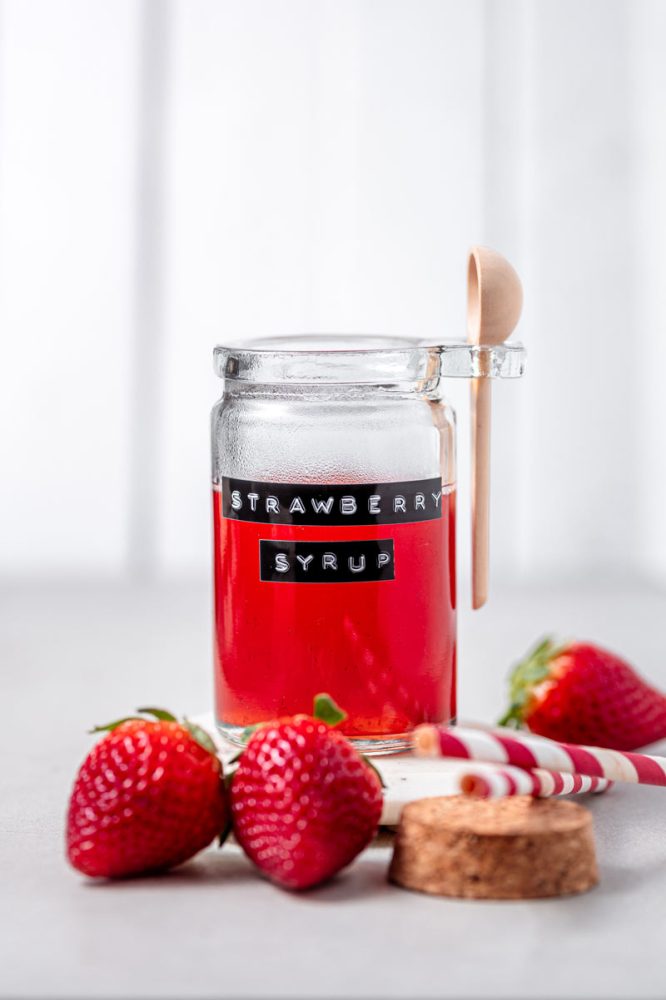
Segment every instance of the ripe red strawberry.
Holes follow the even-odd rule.
[[[367,846],[377,832],[382,806],[382,786],[377,773],[358,753],[347,739],[320,718],[298,715],[261,726],[251,736],[231,782],[231,803],[235,836],[247,855],[274,882],[289,889],[305,889],[326,880],[348,864]],[[315,699],[316,713],[326,712],[333,723],[345,717],[324,695]]]
[[[649,685],[622,659],[592,643],[574,643],[557,647],[549,638],[537,645],[513,671],[510,681],[510,708],[499,724],[519,727],[525,723],[533,732],[559,741],[601,746],[621,750],[632,750],[666,737],[666,696]]]
[[[180,724],[168,712],[144,709],[157,717],[156,721],[139,718],[125,719],[93,731],[110,730],[94,747],[79,770],[70,798],[66,834],[67,856],[73,867],[89,876],[121,877],[163,870],[183,862],[208,845],[224,829],[227,812],[221,764],[209,735],[191,723]]]

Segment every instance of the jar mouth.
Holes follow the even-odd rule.
[[[496,347],[484,347],[454,340],[433,344],[415,337],[357,334],[323,334],[313,333],[253,338],[226,345],[218,345],[214,350],[214,363],[217,376],[233,381],[271,385],[375,385],[389,387],[409,386],[424,391],[434,390],[442,377],[472,378],[477,377],[512,378],[523,374],[525,351],[519,343],[503,344]]]
[[[261,336],[237,343],[235,348],[260,353],[314,353],[318,354],[344,351],[356,353],[412,349],[421,345],[418,338],[377,334],[296,333],[285,335]]]

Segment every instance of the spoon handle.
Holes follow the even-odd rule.
[[[489,524],[490,462],[491,390],[491,381],[485,377],[471,380],[471,427],[472,439],[471,443],[472,469],[471,487],[472,581],[472,609],[479,609],[485,604],[488,594],[489,566]]]

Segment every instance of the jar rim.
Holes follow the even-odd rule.
[[[517,378],[524,373],[525,350],[520,343],[506,343],[493,347],[481,346],[454,340],[433,343],[414,337],[373,334],[326,334],[314,333],[254,338],[216,346],[214,350],[214,364],[217,375],[228,380],[258,384],[347,385],[417,386],[423,390],[435,388],[442,377],[467,378]]]

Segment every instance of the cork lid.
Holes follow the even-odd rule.
[[[524,836],[537,835],[546,831],[550,833],[565,833],[580,826],[582,820],[589,815],[584,808],[574,803],[555,799],[538,799],[519,796],[493,800],[484,800],[464,797],[432,798],[409,804],[405,808],[405,819],[417,820],[421,826],[439,828],[444,822],[449,830],[458,828],[483,836]]]

